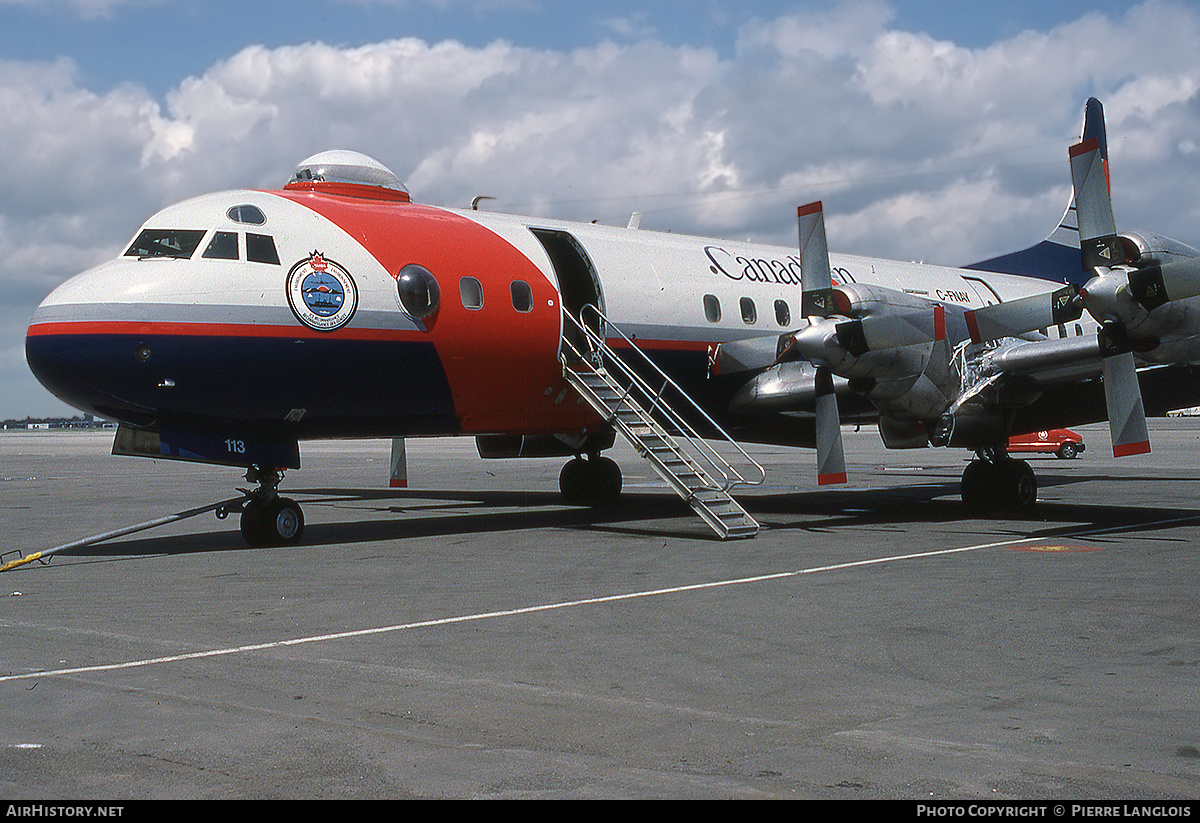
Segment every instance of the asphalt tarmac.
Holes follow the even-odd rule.
[[[815,492],[812,452],[757,447],[768,482],[738,496],[763,527],[756,540],[720,541],[625,447],[614,450],[626,478],[622,503],[605,512],[563,506],[556,487],[562,460],[482,461],[470,440],[413,440],[408,444],[409,489],[388,489],[388,442],[362,441],[302,444],[304,469],[289,474],[280,490],[303,504],[308,529],[299,547],[248,549],[230,520],[207,514],[0,574],[0,798],[17,799],[262,798],[656,798],[1167,799],[1200,797],[1198,564],[1200,420],[1151,420],[1152,455],[1113,460],[1105,427],[1084,427],[1088,450],[1075,461],[1033,456],[1042,498],[1032,518],[969,519],[957,497],[967,453],[947,450],[885,451],[875,431],[845,432],[850,484]],[[244,482],[233,469],[108,455],[112,433],[0,433],[0,547],[5,559],[232,497]]]

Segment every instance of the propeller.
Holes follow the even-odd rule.
[[[1125,263],[1125,254],[1116,230],[1112,211],[1107,162],[1095,137],[1070,148],[1071,173],[1075,191],[1080,236],[1081,260],[1084,271],[1092,270],[1096,274],[1082,287],[1081,296],[1090,313],[1102,324],[1099,332],[1105,392],[1114,457],[1148,453],[1150,449],[1148,431],[1131,342],[1126,323],[1132,316],[1132,295],[1127,271],[1113,268]]]
[[[809,331],[817,332],[831,323],[829,318],[836,312],[821,201],[798,207],[799,240],[802,280],[801,311],[809,321]],[[847,479],[838,406],[830,366],[822,357],[811,358],[816,366],[816,433],[818,485],[845,483]]]
[[[816,394],[816,442],[818,462],[818,485],[838,484],[847,482],[847,478],[837,401],[831,371],[826,367],[818,367],[815,380]]]
[[[902,314],[887,314],[838,323],[836,327],[836,339],[851,355],[860,356],[870,351],[876,351],[944,340],[946,335],[945,322],[945,307],[939,304],[930,311],[919,311]]]
[[[1016,336],[1076,320],[1082,315],[1083,307],[1075,289],[1067,286],[1055,291],[1002,302],[966,312],[964,318],[973,343],[978,343]]]
[[[1102,324],[1099,334],[1102,357],[1103,377],[1114,458],[1149,453],[1151,449],[1146,419],[1129,336],[1123,325],[1116,322]]]

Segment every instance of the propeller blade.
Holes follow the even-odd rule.
[[[801,261],[801,285],[802,289],[801,316],[806,317],[816,316],[827,317],[835,312],[835,307],[823,216],[823,207],[820,200],[798,208],[799,246]]]
[[[1090,307],[1096,293],[1120,290],[1122,278],[1129,284],[1130,294],[1134,296],[1134,286],[1127,273],[1110,271],[1126,261],[1125,253],[1117,236],[1112,209],[1107,162],[1099,138],[1092,137],[1071,148],[1069,152],[1080,234],[1082,271],[1095,271],[1096,277],[1085,287]],[[1108,320],[1102,323],[1099,333],[1104,385],[1114,457],[1150,453],[1148,429],[1129,334],[1123,323]],[[1144,298],[1166,302],[1165,288],[1151,278],[1140,283],[1138,289]],[[1096,304],[1102,308],[1107,301],[1101,298]]]
[[[818,468],[818,485],[845,483],[847,479],[838,406],[831,372],[827,368],[821,367],[816,371],[816,437]]]
[[[1035,295],[995,304],[965,312],[965,320],[973,342],[979,343],[1008,337],[1012,337],[1080,319],[1083,308],[1076,291],[1071,287],[1067,286],[1050,293]]]
[[[1106,323],[1100,330],[1103,376],[1114,458],[1149,453],[1151,449],[1143,403],[1137,378],[1136,369],[1128,334],[1119,323]]]
[[[1090,272],[1098,266],[1111,268],[1125,262],[1125,255],[1116,231],[1112,209],[1107,162],[1103,157],[1098,139],[1092,138],[1070,148],[1069,155],[1075,195],[1082,261],[1082,270]]]
[[[836,337],[839,344],[857,358],[867,352],[927,343],[945,339],[945,308],[938,304],[930,311],[921,311],[895,315],[878,315],[836,324]]]
[[[1169,301],[1181,300],[1200,295],[1200,259],[1194,258],[1162,264],[1156,264],[1130,271],[1128,277],[1130,294],[1149,312]]]

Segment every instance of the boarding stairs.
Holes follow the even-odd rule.
[[[564,310],[564,331],[560,356],[566,381],[648,462],[658,475],[723,539],[755,537],[760,526],[729,493],[734,486],[761,484],[766,472],[670,378],[592,305],[581,311],[590,321],[584,324]],[[616,334],[628,343],[629,357],[645,366],[640,374],[606,342],[606,334]],[[666,401],[669,394],[677,404],[683,402],[708,431],[707,439]],[[737,454],[741,472],[722,453]],[[657,389],[641,375],[650,374]],[[720,444],[720,450],[708,441]]]

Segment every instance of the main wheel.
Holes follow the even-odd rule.
[[[622,478],[619,466],[610,459],[597,456],[590,459],[575,458],[565,465],[560,474],[560,488],[564,501],[569,505],[592,506],[607,506],[615,504],[619,498],[622,485]]]
[[[589,501],[589,469],[587,461],[580,458],[576,458],[564,465],[559,477],[560,489],[564,502],[569,505],[587,505]]]
[[[973,514],[982,514],[992,509],[995,503],[993,486],[994,482],[994,465],[986,460],[973,460],[964,471],[961,482],[961,498],[966,509]]]
[[[597,456],[588,461],[594,479],[592,505],[597,506],[610,506],[615,505],[619,498],[622,487],[622,476],[619,466],[611,459]]]
[[[1036,476],[1026,461],[1006,460],[1002,465],[1002,475],[1004,493],[1009,506],[1017,511],[1026,512],[1033,508],[1037,500],[1037,487]]]
[[[1026,462],[1006,458],[996,463],[985,460],[976,460],[968,465],[962,476],[961,495],[964,505],[971,513],[982,514],[995,510],[1029,512],[1037,502],[1037,483],[1035,474]]]

